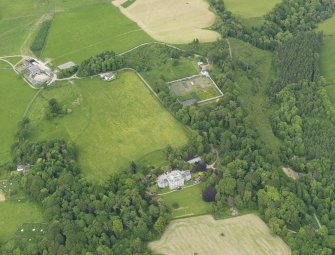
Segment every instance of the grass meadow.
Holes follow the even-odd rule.
[[[0,109],[0,132],[1,136],[0,151],[0,166],[6,162],[10,160],[10,148],[14,142],[17,124],[22,118],[26,108],[33,96],[36,92],[27,85],[22,79],[22,78],[15,74],[9,65],[4,63],[0,61],[0,100],[1,104]]]
[[[148,155],[155,154],[155,161],[162,160],[161,153],[154,153],[165,149],[168,144],[175,146],[182,146],[188,142],[187,133],[182,125],[178,123],[150,93],[134,72],[125,72],[120,74],[116,80],[111,82],[105,82],[98,79],[86,79],[69,82],[65,82],[43,91],[33,105],[28,115],[32,123],[32,140],[63,138],[74,142],[78,146],[79,160],[83,173],[93,180],[103,180],[111,173],[128,167],[131,160],[142,162],[149,164]],[[50,98],[56,98],[62,106],[73,111],[67,115],[50,120],[45,119],[47,103]]]
[[[119,53],[145,42],[152,41],[152,38],[148,35],[133,22],[123,15],[118,8],[109,3],[97,4],[72,9],[56,14],[50,29],[46,44],[41,56],[45,59],[50,58],[55,66],[71,60],[78,63],[87,58],[108,50],[112,50]]]
[[[334,48],[335,42],[335,14],[332,18],[328,19],[320,24],[317,29],[317,31],[322,31],[324,35],[323,44],[321,51],[320,60],[320,62],[321,74],[329,80],[335,83],[335,46]]]
[[[48,10],[48,6],[45,1],[39,0],[0,0],[0,56],[16,54],[20,53],[21,51],[25,51],[24,47],[26,39],[33,29],[35,24],[38,22],[47,11]]]
[[[196,254],[205,254],[218,255],[222,254],[229,255],[291,255],[291,249],[277,236],[273,235],[265,223],[257,216],[253,214],[246,215],[222,220],[214,220],[213,217],[208,215],[175,220],[171,222],[159,241],[149,242],[149,247],[157,254],[173,255]]]
[[[14,236],[18,229],[25,223],[42,222],[44,221],[42,213],[42,209],[39,206],[32,202],[26,201],[19,202],[9,201],[4,202],[0,202],[0,244],[1,244]]]
[[[270,108],[271,103],[268,101],[267,90],[270,83],[268,82],[275,76],[272,65],[272,55],[270,52],[258,49],[250,45],[239,40],[230,38],[229,40],[232,48],[233,58],[237,58],[250,66],[250,68],[257,68],[252,72],[252,76],[240,71],[236,77],[239,92],[242,103],[248,111],[253,124],[264,143],[274,152],[278,152],[281,142],[273,133],[269,118],[270,118],[274,109]]]
[[[275,5],[281,2],[281,0],[253,0],[252,3],[248,0],[225,0],[224,2],[227,9],[237,16],[241,17],[242,18],[251,18],[260,17],[266,14],[272,10]]]
[[[164,201],[172,210],[172,217],[177,218],[193,216],[207,214],[211,212],[212,210],[211,204],[203,201],[202,198],[202,192],[203,184],[193,186],[189,187],[176,191],[166,194],[160,196]]]

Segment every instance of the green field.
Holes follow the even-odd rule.
[[[4,63],[0,61],[0,100],[1,104],[0,113],[0,131],[1,135],[0,152],[0,166],[4,163],[10,160],[10,149],[14,141],[15,137],[14,137],[17,130],[17,123],[22,120],[23,114],[28,104],[36,92],[32,89],[18,76],[14,72],[9,65]]]
[[[175,220],[171,222],[165,231],[160,240],[149,243],[149,247],[157,254],[174,255],[196,254],[225,255],[291,255],[291,250],[279,237],[274,235],[263,221],[257,216],[253,214],[249,214],[243,216],[235,217],[222,220],[214,220],[212,216],[208,215]]]
[[[324,34],[323,45],[321,50],[320,61],[321,74],[329,80],[335,82],[335,46],[334,48],[335,42],[335,14],[333,17],[323,22],[318,26],[317,31],[322,31]]]
[[[0,56],[8,55],[17,54],[21,52],[27,53],[27,49],[29,49],[29,43],[26,41],[34,30],[36,25],[41,18],[42,20],[44,13],[47,13],[48,7],[46,1],[36,0],[18,0],[14,1],[8,0],[0,0]]]
[[[43,59],[51,58],[55,66],[71,60],[79,63],[83,60],[107,50],[112,50],[116,52],[121,52],[145,42],[152,41],[152,39],[132,21],[127,18],[120,12],[118,8],[109,3],[98,4],[72,9],[68,11],[56,14],[50,29],[45,48],[41,55]]]
[[[249,44],[236,39],[229,38],[233,55],[235,59],[238,59],[249,66],[249,68],[253,69],[252,75],[247,75],[247,73],[243,71],[238,72],[236,78],[241,101],[244,106],[248,111],[253,124],[265,145],[274,152],[278,152],[281,142],[273,133],[269,118],[271,117],[273,110],[270,106],[271,105],[268,99],[267,91],[269,85],[269,81],[275,77],[272,65],[272,55],[270,52],[258,49]]]
[[[154,89],[157,84],[155,83],[160,80],[162,78],[167,82],[175,80],[194,75],[199,74],[199,69],[195,60],[193,58],[192,60],[186,59],[182,59],[178,60],[177,64],[173,64],[174,60],[169,60],[164,64],[157,66],[149,71],[141,72],[141,74],[148,82]]]
[[[212,211],[211,204],[203,201],[202,198],[202,191],[203,185],[199,184],[201,185],[197,185],[185,188],[181,190],[166,194],[160,196],[169,207],[172,208],[172,217],[175,218],[186,217],[207,214]],[[178,208],[174,208],[173,206],[174,202],[178,204]]]
[[[75,142],[79,149],[79,162],[84,174],[95,180],[104,180],[107,175],[124,168],[128,167],[131,160],[148,162],[147,155],[163,149],[169,144],[176,146],[184,145],[188,140],[187,134],[183,127],[178,123],[150,93],[145,86],[133,72],[126,72],[119,75],[116,81],[104,82],[98,79],[85,79],[71,82],[65,82],[43,91],[32,107],[29,113],[33,130],[32,139],[39,140],[57,138],[63,138]],[[64,117],[60,117],[53,120],[46,120],[45,111],[49,98],[56,98],[62,106],[73,111]],[[158,152],[158,161],[162,158]]]
[[[22,225],[22,224],[32,222],[44,222],[41,208],[34,203],[29,201],[21,202],[15,202],[11,201],[9,202],[0,202],[0,244],[4,242],[13,237],[13,236]]]
[[[227,9],[233,13],[234,14],[243,18],[251,18],[260,17],[266,14],[271,11],[272,8],[277,4],[281,2],[281,0],[254,0],[251,2],[248,0],[225,0],[224,2]]]

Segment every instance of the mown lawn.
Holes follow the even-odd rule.
[[[168,144],[175,146],[182,146],[188,142],[187,133],[182,125],[178,123],[150,93],[148,89],[132,71],[119,74],[117,80],[110,82],[104,82],[98,79],[86,79],[62,83],[44,91],[35,102],[29,114],[33,130],[32,139],[37,140],[63,138],[73,142],[78,146],[79,163],[84,174],[94,180],[105,180],[106,176],[118,170],[127,168],[132,160],[138,161],[142,164],[150,164],[147,155],[165,149]],[[71,110],[72,112],[63,117],[59,117],[49,121],[45,117],[48,101],[52,98],[56,98],[63,107]],[[157,152],[153,164],[159,164],[164,158]]]
[[[233,13],[234,14],[243,18],[250,18],[259,17],[264,15],[271,11],[272,8],[277,4],[281,2],[281,0],[254,0],[251,2],[248,0],[225,0],[224,2],[227,9]]]
[[[20,202],[7,201],[5,202],[0,202],[0,244],[4,242],[13,237],[17,230],[25,223],[40,222],[44,222],[42,213],[42,209],[36,204],[28,201]]]
[[[177,191],[160,196],[164,201],[172,210],[172,217],[175,218],[186,217],[206,214],[210,213],[212,210],[211,204],[203,201],[202,198],[202,192],[203,184],[193,186]]]
[[[145,42],[152,41],[151,37],[148,35],[133,22],[123,15],[118,8],[109,3],[104,3],[70,9],[69,11],[62,12],[56,15],[51,26],[44,51],[42,53],[42,59],[51,58],[55,66],[71,60],[78,63],[87,58],[108,50],[112,50],[116,52],[121,52]]]
[[[32,89],[23,81],[21,77],[17,76],[8,64],[4,64],[4,63],[0,61],[0,103],[1,101],[0,110],[0,166],[4,163],[10,160],[10,149],[15,140],[15,134],[17,130],[17,123],[22,120],[23,114],[26,108],[33,96],[37,92]]]

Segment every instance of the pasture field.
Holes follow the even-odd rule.
[[[96,4],[78,8],[74,8],[67,11],[56,14],[52,23],[44,50],[41,55],[42,58],[53,60],[54,67],[58,65],[71,60],[78,64],[83,60],[107,50],[112,50],[116,52],[121,52],[145,42],[154,40],[134,23],[122,14],[117,7],[115,7],[108,2],[103,4]]]
[[[42,222],[44,221],[41,208],[33,202],[27,201],[16,202],[12,201],[8,201],[4,202],[0,202],[0,244],[4,242],[13,237],[13,236],[22,225],[23,223],[34,222]]]
[[[151,94],[135,73],[131,72],[118,73],[118,78],[111,82],[105,82],[98,79],[85,79],[61,83],[42,92],[33,105],[28,115],[31,119],[32,133],[32,139],[39,140],[58,138],[63,138],[75,142],[79,151],[79,163],[84,174],[93,180],[103,180],[111,173],[128,167],[131,160],[140,161],[149,154],[166,148],[168,144],[175,146],[182,146],[188,142],[188,137],[184,128],[164,108]],[[48,100],[55,97],[63,107],[72,111],[67,115],[50,120],[45,119]],[[162,158],[157,155],[158,161]]]
[[[172,255],[196,254],[227,255],[290,255],[292,250],[278,237],[273,235],[265,223],[258,216],[251,214],[242,216],[221,220],[214,220],[213,217],[208,215],[175,220],[170,223],[160,240],[149,243],[149,247],[155,252],[159,254]]]
[[[323,45],[321,50],[320,59],[320,64],[321,74],[329,80],[335,83],[335,46],[334,48],[335,42],[335,14],[332,18],[328,19],[323,22],[318,26],[317,31],[322,31],[324,34]]]
[[[158,196],[163,199],[166,204],[172,209],[172,217],[177,218],[193,216],[207,214],[212,211],[211,204],[203,201],[202,198],[202,192],[203,184],[193,186],[184,188],[185,189],[175,191],[170,193]]]
[[[48,5],[46,1],[36,0],[0,0],[0,56],[18,54],[22,52],[26,53],[25,42],[34,29],[39,20],[43,18],[48,9]]]
[[[246,72],[239,71],[236,78],[241,101],[245,108],[249,110],[250,119],[264,143],[267,146],[274,152],[278,152],[281,142],[273,133],[270,120],[273,110],[270,106],[267,93],[269,82],[271,79],[275,78],[274,70],[272,64],[272,55],[270,52],[258,49],[249,44],[233,38],[229,38],[230,43],[232,50],[233,59],[238,59],[246,65],[247,65],[251,68],[255,68],[257,75],[253,75],[252,77],[248,76]],[[276,153],[272,155],[278,155]]]
[[[230,11],[235,15],[245,19],[246,18],[251,18],[260,17],[266,14],[272,10],[276,4],[277,4],[281,2],[281,0],[254,0],[251,2],[248,0],[225,0],[224,3],[226,8]]]
[[[125,9],[122,5],[126,0],[114,0],[112,3],[120,8],[121,12],[134,21],[145,31],[156,40],[169,43],[188,43],[197,38],[202,42],[216,41],[219,37],[219,33],[206,29],[215,23],[215,15],[209,9],[209,5],[207,1],[203,0],[182,1],[178,0],[154,0],[150,1],[144,0],[137,0]]]
[[[0,61],[0,100],[1,104],[0,109],[0,132],[1,136],[0,151],[0,166],[6,162],[10,160],[10,149],[15,140],[15,134],[17,130],[17,126],[18,122],[22,120],[23,115],[28,104],[36,92],[32,89],[13,71],[9,65],[4,63]]]

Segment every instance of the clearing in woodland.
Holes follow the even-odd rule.
[[[41,208],[33,202],[25,201],[18,202],[10,201],[0,202],[0,244],[1,244],[11,238],[24,223],[33,222],[44,222]]]
[[[322,31],[324,35],[322,48],[321,51],[320,58],[320,62],[321,74],[329,80],[335,84],[335,46],[334,48],[335,42],[335,14],[333,17],[323,22],[319,25],[317,29],[318,31]]]
[[[55,66],[71,60],[78,64],[83,60],[107,50],[112,50],[116,52],[121,52],[148,41],[154,40],[132,21],[123,15],[118,8],[108,3],[103,3],[71,9],[67,11],[56,14],[51,26],[44,51],[42,53],[42,57],[52,59]]]
[[[214,41],[219,38],[219,33],[206,29],[215,23],[215,15],[209,9],[208,1],[202,0],[181,1],[179,0],[153,0],[149,1],[145,0],[137,0],[127,8],[121,7],[125,0],[116,0],[111,2],[120,8],[121,11],[128,17],[133,20],[145,31],[156,40],[169,43],[188,43],[196,38],[203,42]]]
[[[153,96],[136,74],[132,72],[119,73],[117,79],[111,82],[105,82],[98,79],[85,79],[68,82],[63,82],[42,92],[33,105],[29,113],[32,129],[32,139],[39,140],[62,138],[75,142],[78,147],[80,165],[84,174],[95,180],[103,180],[109,175],[116,171],[129,167],[131,161],[139,161],[148,154],[165,149],[168,144],[175,146],[182,146],[188,142],[187,132]],[[56,98],[61,106],[71,112],[62,117],[57,117],[50,120],[45,118],[48,107],[48,100],[52,98]]]
[[[205,254],[218,255],[222,254],[229,255],[290,255],[292,250],[278,237],[273,235],[265,223],[257,216],[251,214],[222,220],[214,220],[213,217],[208,215],[176,220],[172,221],[159,241],[149,243],[149,247],[155,252],[159,254],[172,255],[197,254]]]
[[[272,10],[270,9],[273,9],[275,5],[281,2],[281,0],[253,0],[252,3],[248,0],[225,0],[224,3],[227,9],[237,16],[239,16],[242,18],[253,18],[260,17],[266,14]]]

